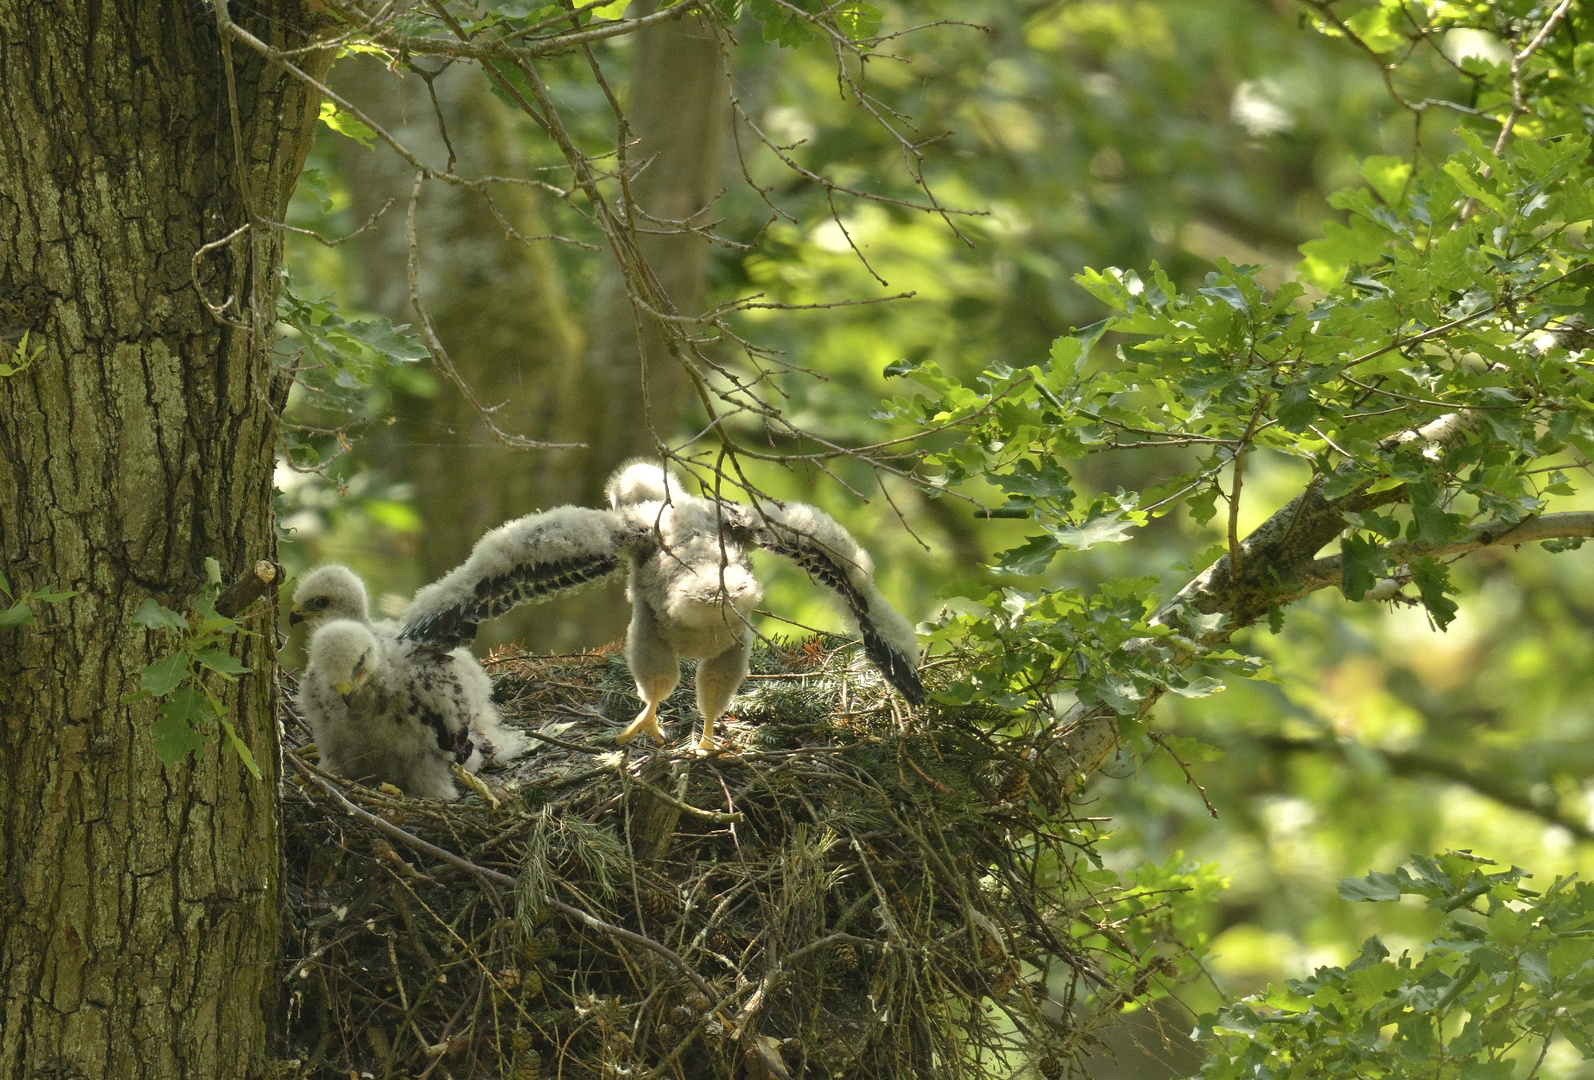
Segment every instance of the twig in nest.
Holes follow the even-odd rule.
[[[291,751],[284,751],[284,755],[292,766],[334,801],[346,813],[417,850],[471,873],[483,882],[493,882],[513,888],[518,882],[511,876],[476,864],[456,854],[422,839],[356,805],[334,786],[321,778]],[[711,999],[715,996],[709,984],[675,951],[645,936],[599,919],[585,911],[551,896],[545,895],[540,898],[547,906],[579,921],[591,928],[651,950],[671,963],[702,993]]]

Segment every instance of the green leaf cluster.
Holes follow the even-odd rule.
[[[1402,575],[1441,628],[1456,615],[1445,565],[1409,550],[1462,540],[1475,522],[1515,523],[1544,510],[1547,498],[1574,490],[1565,472],[1543,468],[1568,452],[1594,454],[1594,337],[1589,334],[1591,263],[1576,232],[1594,216],[1594,193],[1583,169],[1591,144],[1581,135],[1514,143],[1515,153],[1499,157],[1465,132],[1468,150],[1414,176],[1378,159],[1364,165],[1368,185],[1336,196],[1367,244],[1335,269],[1340,279],[1323,295],[1310,298],[1301,282],[1264,290],[1254,268],[1220,260],[1201,286],[1184,294],[1155,263],[1146,279],[1131,270],[1087,270],[1075,279],[1114,314],[1056,341],[1046,361],[1021,368],[994,363],[971,381],[944,372],[933,362],[895,364],[887,373],[913,379],[915,392],[892,399],[885,415],[928,436],[951,430],[963,436],[926,460],[948,489],[982,477],[1007,495],[996,515],[1031,518],[1041,530],[996,563],[1005,573],[1038,574],[1058,552],[1126,540],[1135,528],[1182,507],[1198,526],[1213,518],[1218,500],[1231,501],[1237,459],[1256,449],[1307,463],[1327,498],[1385,493],[1387,508],[1346,515],[1344,590],[1357,600],[1382,576]],[[1150,446],[1180,449],[1188,466],[1141,488],[1080,501],[1068,463],[1109,452]],[[1044,666],[1025,672],[1035,686],[1047,685]],[[1052,663],[1077,648],[1065,635]],[[1003,631],[998,618],[984,636],[995,644]],[[1101,341],[1115,342],[1110,356],[1092,348]],[[1010,641],[999,645],[1011,664]]]
[[[43,350],[43,345],[30,349],[29,344],[31,330],[24,330],[11,352],[9,359],[0,361],[0,377],[10,377],[21,373],[29,368]]]
[[[139,691],[123,698],[124,704],[153,699],[159,700],[159,717],[150,729],[157,756],[169,767],[201,753],[208,741],[219,732],[226,746],[234,752],[257,780],[262,776],[252,753],[237,733],[213,685],[215,679],[232,681],[249,671],[232,653],[232,643],[238,635],[251,633],[237,621],[216,612],[215,603],[221,584],[219,564],[212,558],[206,558],[207,583],[187,616],[169,609],[150,596],[143,601],[130,620],[155,634],[162,654],[141,671]]]
[[[76,590],[58,591],[47,589],[31,590],[17,597],[13,593],[11,583],[4,573],[0,571],[0,595],[10,602],[10,606],[0,610],[0,629],[33,625],[34,615],[30,605],[34,601],[49,603],[60,603],[78,594]]]
[[[1442,929],[1414,956],[1409,950],[1394,958],[1376,935],[1364,943],[1359,957],[1343,967],[1320,966],[1310,978],[1289,981],[1200,1019],[1197,1035],[1208,1042],[1209,1056],[1199,1075],[1205,1080],[1276,1079],[1330,1076],[1389,1077],[1423,1076],[1439,1080],[1503,1080],[1538,1073],[1550,1040],[1564,1037],[1587,1060],[1594,1055],[1594,885],[1562,876],[1541,892],[1524,886],[1530,876],[1518,868],[1489,871],[1496,864],[1461,851],[1415,859],[1406,867],[1340,882],[1340,897],[1354,902],[1392,902],[1411,895],[1426,898],[1428,910],[1443,913]]]
[[[1121,874],[1105,867],[1075,871],[1077,884],[1088,891],[1089,899],[1076,918],[1074,940],[1100,962],[1102,974],[1109,977],[1096,996],[1099,1001],[1110,987],[1136,987],[1134,996],[1140,1004],[1166,996],[1180,975],[1197,971],[1208,943],[1205,914],[1216,896],[1228,887],[1228,879],[1216,864],[1195,862],[1178,853],[1163,862],[1149,862]]]
[[[425,345],[402,324],[396,326],[383,317],[349,320],[344,318],[331,295],[308,296],[296,291],[291,282],[285,282],[279,296],[277,315],[285,334],[285,346],[303,349],[305,356],[318,366],[335,385],[348,389],[361,389],[368,385],[370,373],[377,365],[397,366],[425,359],[430,355]]]
[[[946,704],[989,703],[1019,714],[1032,709],[1044,716],[1057,716],[1075,701],[1106,704],[1116,712],[1131,715],[1160,688],[1185,697],[1200,697],[1222,689],[1215,677],[1190,671],[1191,658],[1200,658],[1208,668],[1252,677],[1261,673],[1259,661],[1233,651],[1202,648],[1195,639],[1221,623],[1221,618],[1185,612],[1168,624],[1151,624],[1151,578],[1118,578],[1092,593],[1070,588],[1030,590],[1004,586],[977,599],[960,599],[950,604],[933,627],[931,639],[947,643],[965,664],[959,680],[936,694]]]
[[[332,101],[322,101],[318,118],[321,123],[325,124],[331,129],[353,140],[370,149],[374,149],[376,137],[375,132],[367,125],[352,114],[342,111]]]
[[[294,369],[297,379],[320,394],[322,411],[344,410],[348,414],[359,414],[377,376],[430,357],[428,349],[404,324],[396,325],[380,316],[363,319],[347,319],[329,293],[312,295],[299,291],[286,279],[279,295],[277,309],[279,336],[275,347],[280,362]],[[285,455],[299,469],[315,469],[347,448],[347,440],[337,437],[347,425],[333,425],[331,429],[290,425],[283,435]]]

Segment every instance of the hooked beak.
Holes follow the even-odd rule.
[[[342,683],[334,684],[334,688],[342,697],[346,704],[349,703],[355,690],[361,685],[366,675],[362,662],[361,666],[356,669],[350,681]]]
[[[299,608],[295,607],[291,611],[288,617],[288,621],[291,626],[296,625],[301,622],[305,621],[307,617]]]

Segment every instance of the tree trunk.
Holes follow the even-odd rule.
[[[559,391],[581,354],[581,335],[568,314],[563,286],[548,240],[522,241],[507,235],[492,206],[525,238],[547,232],[537,194],[525,186],[497,185],[491,191],[493,206],[477,192],[435,181],[425,187],[417,215],[422,294],[436,330],[461,376],[485,404],[499,407],[493,421],[506,433],[549,440],[567,403]],[[415,505],[425,528],[419,571],[430,582],[463,560],[481,534],[509,519],[570,500],[556,473],[558,456],[576,452],[514,449],[497,443],[472,406],[454,386],[440,380],[433,396],[396,395],[401,439],[374,440],[369,455],[415,486]],[[507,107],[491,95],[487,78],[475,67],[455,66],[434,79],[436,111],[424,80],[412,74],[399,80],[373,60],[340,63],[335,85],[424,162],[440,168],[457,152],[456,171],[466,176],[526,175],[518,130]],[[338,163],[351,194],[352,215],[361,223],[389,197],[397,200],[378,226],[354,240],[347,270],[355,306],[383,314],[396,322],[416,323],[410,295],[405,216],[414,170],[384,145],[370,151],[347,139],[338,139]],[[478,645],[524,639],[537,648],[572,643],[546,608],[523,609],[484,627]],[[445,144],[436,113],[441,112],[449,144]]]
[[[702,227],[714,219],[714,200],[723,185],[724,142],[730,115],[729,89],[719,45],[709,25],[696,16],[650,26],[638,35],[636,63],[626,109],[634,143],[627,152],[631,166],[646,165],[630,186],[635,202],[648,216],[633,223],[642,233],[639,246],[675,311],[695,315],[703,309],[710,244],[702,237],[666,223],[687,221]],[[576,415],[578,436],[592,448],[582,456],[583,475],[572,482],[589,503],[600,502],[607,473],[628,457],[655,454],[658,443],[675,437],[688,381],[645,315],[635,315],[617,266],[610,262],[596,287],[592,306],[591,345],[582,379],[592,405]]]
[[[421,571],[430,580],[459,563],[482,532],[510,518],[563,503],[602,505],[604,480],[621,460],[649,452],[674,433],[686,390],[685,378],[651,329],[645,332],[646,363],[618,268],[609,264],[593,293],[590,348],[584,363],[547,242],[524,245],[508,237],[479,194],[429,184],[418,217],[424,297],[457,369],[484,402],[505,405],[494,417],[502,429],[535,438],[588,443],[588,450],[529,452],[496,446],[458,392],[448,385],[432,400],[400,399],[398,407],[407,428],[424,434],[383,454],[394,471],[417,484],[417,507],[426,529]],[[730,97],[719,47],[708,24],[687,17],[647,28],[638,35],[627,110],[635,145],[628,150],[633,165],[653,158],[631,187],[646,213],[662,220],[706,222],[721,182]],[[477,71],[450,71],[435,80],[440,110],[464,175],[516,174],[513,129]],[[484,627],[477,647],[512,639],[550,650],[602,644],[622,634],[629,614],[618,584],[611,584],[573,598],[542,604]],[[340,88],[425,162],[441,166],[449,157],[425,84],[412,75],[400,85],[373,63],[340,67]],[[350,279],[355,302],[399,321],[411,321],[402,204],[390,210],[383,225],[358,239]],[[645,235],[640,245],[676,310],[698,312],[704,301],[709,244],[697,235]],[[372,153],[344,140],[338,159],[350,187],[355,219],[362,221],[388,197],[406,198],[412,182],[411,168],[382,147]],[[493,194],[501,212],[525,235],[543,231],[534,196],[525,188],[501,186]],[[669,229],[644,219],[642,229]]]
[[[274,640],[264,620],[233,651],[254,673],[217,686],[229,716],[265,774],[258,781],[216,741],[192,763],[163,768],[151,746],[154,703],[121,704],[162,649],[159,637],[129,622],[146,597],[183,612],[205,581],[204,558],[214,556],[229,577],[274,554],[272,475],[277,416],[287,389],[248,325],[222,326],[206,310],[190,279],[193,254],[248,221],[242,185],[259,216],[280,221],[315,126],[317,97],[240,45],[233,46],[238,128],[235,142],[214,7],[188,2],[0,0],[0,340],[10,354],[24,330],[40,355],[25,372],[0,379],[0,565],[14,589],[78,589],[69,602],[37,606],[36,625],[0,631],[0,1077],[262,1077],[278,920],[277,758]],[[269,328],[280,245],[272,230],[259,227],[199,263],[206,294],[247,322],[253,304]],[[291,47],[286,28],[306,24],[298,2],[262,0],[238,15],[256,36]]]
[[[658,445],[677,436],[688,389],[687,379],[645,314],[635,313],[618,267],[610,257],[595,287],[591,303],[590,346],[584,362],[571,368],[560,395],[567,404],[555,433],[562,441],[583,442],[589,447],[559,460],[563,470],[559,488],[567,502],[603,506],[605,481],[616,466],[630,457],[656,455]],[[633,144],[627,152],[630,165],[647,164],[630,186],[634,201],[652,218],[702,226],[712,219],[723,178],[730,103],[723,58],[711,27],[699,18],[691,16],[650,26],[639,33],[626,108]],[[700,313],[706,297],[709,244],[700,236],[640,217],[636,224],[643,231],[638,244],[665,295],[677,312]],[[550,608],[572,630],[567,645],[594,646],[623,636],[630,615],[621,584],[612,581]],[[632,5],[634,14],[645,14],[653,5]]]

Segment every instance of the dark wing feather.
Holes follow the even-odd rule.
[[[508,562],[508,570],[483,575],[471,582],[478,554],[436,584],[421,592],[412,606],[429,610],[412,618],[401,631],[400,638],[450,648],[470,643],[480,622],[501,615],[522,603],[540,600],[603,579],[625,568],[627,551],[647,546],[653,532],[640,523],[603,511],[563,508],[512,523],[482,539],[486,545],[499,535],[521,553]],[[456,596],[436,607],[422,597],[435,590]],[[482,561],[497,568],[505,565],[506,560],[495,558]],[[571,535],[585,535],[586,539],[571,541]]]
[[[472,596],[455,605],[430,614],[406,625],[399,636],[403,639],[419,641],[448,648],[469,644],[475,637],[479,623],[503,614],[522,603],[544,598],[605,578],[621,569],[624,561],[619,553],[605,553],[591,556],[520,564],[507,574],[485,579],[477,583]]]
[[[737,511],[730,525],[758,546],[789,559],[805,570],[812,578],[840,595],[859,628],[866,656],[910,704],[919,705],[925,701],[925,690],[919,678],[914,657],[903,655],[879,634],[867,598],[853,583],[845,566],[841,565],[820,545],[804,542],[801,536],[786,536],[756,520],[754,512],[747,508],[726,506],[727,511]]]

